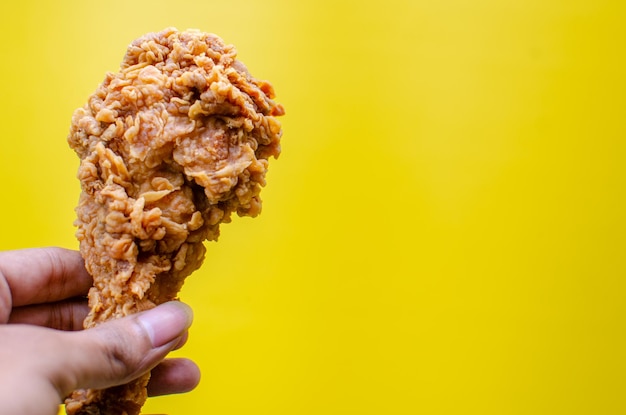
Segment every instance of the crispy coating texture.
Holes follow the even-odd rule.
[[[77,208],[77,236],[87,269],[93,277],[94,285],[89,293],[90,312],[84,327],[90,328],[106,320],[126,316],[176,298],[185,278],[202,264],[205,252],[204,241],[218,239],[220,223],[229,222],[233,211],[241,216],[256,216],[261,210],[260,190],[264,186],[269,157],[279,157],[282,131],[276,117],[284,114],[283,107],[273,101],[274,93],[269,83],[255,79],[236,58],[236,49],[214,35],[191,30],[181,31],[172,28],[137,39],[129,46],[118,73],[109,73],[84,107],[76,110],[73,116],[68,141],[81,160],[78,172],[82,190]],[[67,414],[137,415],[146,399],[147,374],[129,384],[105,390],[82,390],[74,392],[66,402]]]

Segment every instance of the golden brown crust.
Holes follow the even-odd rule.
[[[176,298],[185,278],[201,265],[205,253],[204,240],[217,240],[220,223],[230,221],[231,214],[255,216],[261,211],[260,188],[264,186],[269,157],[280,155],[281,126],[275,117],[284,114],[284,109],[273,101],[274,93],[270,84],[253,78],[242,63],[236,60],[236,50],[216,36],[196,31],[178,31],[172,28],[137,39],[129,47],[118,73],[108,75],[85,106],[74,112],[68,142],[81,159],[78,175],[82,190],[77,212],[77,236],[87,268],[95,280],[89,295],[91,312],[85,321],[86,329],[111,318],[118,318]],[[132,384],[104,391],[76,391],[66,405],[67,414],[137,414],[145,400],[146,375]]]

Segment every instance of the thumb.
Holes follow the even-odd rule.
[[[119,319],[106,322],[94,328],[78,332],[66,332],[67,337],[73,337],[68,343],[68,353],[63,354],[64,358],[57,361],[56,368],[50,378],[62,397],[76,389],[92,388],[101,389],[126,383],[155,367],[179,342],[192,323],[192,310],[182,302],[172,301],[149,310]]]

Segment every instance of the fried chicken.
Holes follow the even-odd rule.
[[[77,236],[87,269],[93,277],[94,284],[88,296],[91,311],[84,323],[86,329],[102,322],[135,313],[176,298],[185,278],[201,265],[205,252],[204,241],[218,239],[220,223],[230,222],[232,212],[242,216],[256,216],[261,210],[260,190],[264,186],[269,157],[279,157],[282,131],[276,117],[284,114],[283,107],[273,101],[274,91],[269,83],[255,79],[236,57],[236,50],[215,35],[193,30],[181,31],[171,28],[136,39],[128,48],[118,73],[109,73],[84,107],[76,110],[73,116],[68,141],[81,160],[78,172],[82,190],[77,208]],[[137,415],[147,397],[148,374],[126,385],[104,390],[76,390],[66,401],[67,414]]]

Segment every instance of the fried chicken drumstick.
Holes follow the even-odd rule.
[[[91,311],[83,324],[87,329],[107,320],[122,317],[177,298],[185,278],[201,265],[205,252],[204,241],[218,239],[220,223],[229,222],[233,211],[242,216],[256,216],[261,210],[260,189],[264,186],[269,157],[277,157],[280,152],[281,126],[275,118],[284,113],[283,107],[273,102],[274,92],[269,83],[255,79],[236,58],[236,50],[214,35],[191,30],[180,32],[173,28],[139,38],[129,46],[118,73],[109,73],[85,106],[76,110],[73,116],[68,141],[81,160],[78,172],[82,190],[77,208],[77,236],[86,267],[95,282],[88,296]],[[76,390],[66,401],[67,414],[137,415],[147,397],[148,374],[128,384],[105,390]]]

